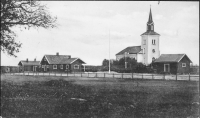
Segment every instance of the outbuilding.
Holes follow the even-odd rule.
[[[30,61],[27,59],[28,60],[23,60],[18,63],[20,73],[21,72],[28,71],[28,72],[32,71],[30,72],[34,71],[33,72],[39,71],[40,67],[40,61],[36,61],[36,59],[33,60],[35,61]]]
[[[186,54],[162,54],[159,58],[154,61],[153,64],[154,69],[156,69],[157,73],[169,73],[174,74],[178,73],[179,74],[185,74],[190,73],[190,63],[192,63],[192,62]]]

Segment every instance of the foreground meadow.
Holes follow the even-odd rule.
[[[1,76],[1,115],[4,118],[151,118],[174,118],[172,117],[181,118],[195,118],[198,116],[199,100],[198,88],[199,88],[198,82],[192,81],[178,81],[156,80],[145,80],[137,79],[133,80],[100,78],[95,78],[91,79],[74,77],[48,77],[26,76]]]

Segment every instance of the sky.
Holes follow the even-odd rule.
[[[151,4],[152,15],[154,23],[154,31],[160,34],[160,54],[186,54],[191,60],[195,64],[199,65],[199,2],[175,2],[171,1],[169,2],[161,1],[159,5],[157,1],[142,1],[138,2],[134,1],[43,1],[42,4],[46,4],[47,7],[52,16],[57,16],[57,27],[50,29],[39,28],[39,29],[30,28],[29,30],[23,28],[15,27],[13,29],[17,35],[16,40],[22,42],[22,47],[16,58],[8,56],[6,53],[1,52],[1,65],[13,66],[17,66],[20,60],[33,60],[36,58],[39,62],[45,54],[55,55],[58,51],[60,55],[71,55],[71,57],[77,57],[83,60],[88,65],[101,65],[104,58],[105,59],[109,59],[109,39],[110,41],[110,59],[116,59],[115,54],[116,54],[128,46],[137,46],[141,45],[141,37],[140,35],[146,31],[146,25],[149,16],[150,6]]]

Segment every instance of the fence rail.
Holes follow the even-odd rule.
[[[130,79],[155,79],[172,80],[182,80],[195,81],[199,81],[199,75],[193,75],[187,74],[189,75],[173,75],[157,74],[153,74],[135,73],[106,73],[100,72],[102,73],[96,72],[84,72],[72,73],[50,72],[44,72],[46,73],[38,72],[25,72],[21,73],[4,73],[4,75],[13,75],[36,76],[55,76],[72,77],[79,77],[96,78],[113,78]]]

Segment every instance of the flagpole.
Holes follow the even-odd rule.
[[[110,72],[110,28],[109,30],[109,74]]]

